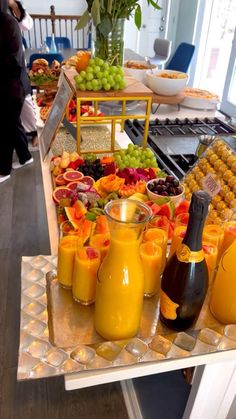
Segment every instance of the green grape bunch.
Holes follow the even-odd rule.
[[[122,170],[127,167],[132,168],[158,168],[157,162],[155,156],[153,152],[150,148],[144,148],[137,145],[130,143],[126,149],[122,149],[115,152],[114,155],[115,161],[119,169]]]
[[[124,69],[120,66],[116,66],[112,65],[97,57],[95,58],[91,58],[86,69],[82,71],[77,75],[74,78],[76,84],[76,88],[81,91],[99,91],[101,90],[110,91],[111,89],[116,90],[121,90],[125,88],[126,84],[124,78]]]

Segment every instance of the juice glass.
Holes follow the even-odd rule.
[[[109,250],[100,267],[98,273],[95,308],[95,317],[94,322],[97,332],[107,340],[111,340],[126,339],[135,336],[139,328],[143,302],[144,280],[144,275],[142,263],[139,250],[142,232],[146,223],[151,216],[151,211],[149,207],[142,202],[129,199],[111,200],[105,207],[105,214],[107,218],[111,235]]]
[[[186,232],[189,217],[189,213],[182,213],[177,216],[175,220],[175,225],[171,241],[170,251],[169,254],[169,258],[175,253],[180,244],[181,244]]]
[[[93,247],[99,250],[101,255],[101,261],[102,261],[108,252],[108,251],[110,244],[110,233],[99,233],[91,236],[89,244]]]
[[[78,247],[75,257],[73,273],[72,290],[73,298],[78,302],[83,305],[89,305],[95,302],[96,295],[96,288],[97,272],[100,265],[100,254],[98,250],[94,248],[89,246],[82,247]]]
[[[236,221],[229,221],[224,224],[224,236],[221,250],[221,254],[223,254],[227,248],[231,245],[236,238]]]
[[[217,265],[218,253],[218,248],[215,244],[204,241],[203,242],[202,246],[205,257],[206,262],[208,270],[209,278],[209,286],[212,284],[213,280]]]
[[[221,250],[224,237],[224,232],[223,228],[219,225],[211,224],[206,224],[203,230],[203,241],[205,241],[213,244],[217,246],[218,250],[218,259],[223,251]]]
[[[168,239],[167,232],[163,229],[155,227],[151,227],[153,228],[148,228],[143,234],[143,241],[146,242],[153,242],[157,245],[161,247],[162,251],[161,274],[163,271],[166,263],[166,259],[167,245]]]
[[[143,266],[144,274],[144,297],[151,297],[157,293],[160,288],[160,279],[162,264],[162,251],[161,247],[151,241],[147,241],[140,245],[140,254]]]
[[[58,254],[57,273],[58,281],[61,286],[65,288],[71,288],[72,284],[73,269],[74,265],[74,260],[79,238],[78,235],[78,231],[74,229],[70,222],[66,221],[61,224],[60,229],[60,239],[58,249]]]

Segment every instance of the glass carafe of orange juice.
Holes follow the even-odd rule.
[[[105,207],[105,212],[108,222],[111,235],[110,240],[110,248],[99,269],[98,274],[96,293],[95,312],[95,318],[94,322],[97,332],[106,339],[111,340],[125,339],[135,336],[139,328],[140,319],[142,310],[144,286],[144,274],[139,249],[142,232],[146,223],[151,216],[151,211],[149,207],[141,202],[129,199],[121,199],[109,202]]]
[[[210,302],[210,309],[212,313],[221,323],[226,324],[236,324],[236,257],[235,259],[236,251],[236,238],[231,245],[223,254],[221,258],[212,291]]]

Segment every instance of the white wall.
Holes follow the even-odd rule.
[[[86,8],[86,1],[84,0],[74,1],[76,0],[51,0],[50,2],[47,0],[34,1],[30,0],[24,0],[23,2],[24,6],[29,13],[42,14],[50,14],[50,5],[54,5],[57,14],[78,15],[82,14]],[[137,47],[137,43],[138,31],[134,23],[133,19],[125,21],[125,48],[129,48],[136,51]]]
[[[197,12],[198,8],[198,0],[180,0],[179,5],[179,10],[178,17],[176,34],[175,39],[175,48],[182,42],[192,43],[193,41],[195,29],[196,17]]]
[[[50,12],[50,6],[53,5],[55,6],[56,13],[61,14],[69,14],[80,15],[86,8],[86,1],[84,0],[51,0],[50,2],[47,0],[23,0],[24,7],[26,8],[29,13],[45,14],[49,14]]]

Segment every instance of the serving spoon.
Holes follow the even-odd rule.
[[[153,72],[153,70],[152,65],[149,59],[149,57],[145,56],[145,60],[148,65],[149,65],[151,72],[152,74]]]

